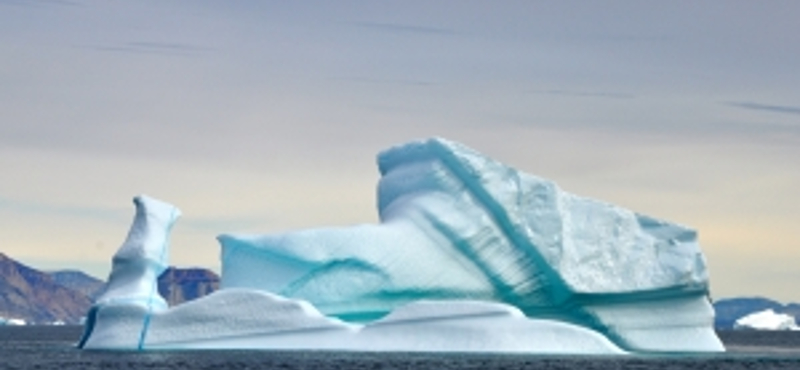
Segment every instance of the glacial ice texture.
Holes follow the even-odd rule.
[[[554,183],[510,168],[461,145],[441,139],[430,139],[392,148],[378,155],[381,178],[378,187],[379,224],[317,229],[270,235],[222,235],[222,291],[167,310],[149,289],[164,266],[169,228],[179,213],[175,207],[159,202],[137,202],[137,216],[128,239],[115,257],[111,287],[91,310],[82,344],[83,348],[272,348],[364,350],[486,351],[548,353],[594,353],[724,351],[712,328],[713,309],[708,300],[708,275],[693,230],[559,190]]]
[[[386,317],[367,324],[354,324],[324,315],[306,301],[286,298],[260,290],[235,288],[224,289],[207,296],[169,309],[156,290],[157,277],[166,267],[170,230],[180,212],[176,207],[145,196],[134,198],[137,211],[127,239],[114,257],[108,288],[89,312],[79,347],[90,349],[144,350],[173,349],[319,349],[357,351],[477,351],[545,353],[621,354],[625,352],[601,334],[577,325],[563,322],[528,318],[516,308],[506,304],[481,301],[418,301],[399,307]]]
[[[141,194],[133,199],[136,211],[132,225],[125,241],[112,258],[112,269],[105,290],[98,298],[87,316],[84,336],[78,346],[84,347],[89,339],[98,344],[109,339],[109,344],[118,342],[120,337],[128,340],[121,348],[142,348],[143,339],[149,328],[149,323],[152,313],[167,310],[168,303],[159,295],[157,287],[157,278],[168,266],[169,235],[172,227],[181,214],[180,210],[172,205]],[[104,338],[109,333],[103,332],[92,333],[99,315],[116,309],[142,311],[138,321],[131,323],[121,320],[112,320],[111,325],[111,338]],[[113,334],[114,329],[124,334],[119,336]]]
[[[274,235],[222,235],[222,287],[255,289],[310,302],[324,314],[352,322],[367,322],[388,314],[396,308],[418,300],[473,300],[501,302],[519,308],[526,316],[571,322],[603,334],[623,349],[635,351],[715,351],[723,349],[712,328],[713,310],[708,300],[708,273],[693,230],[605,203],[564,192],[553,182],[517,171],[461,145],[442,139],[431,139],[398,146],[381,153],[378,158],[381,177],[378,187],[379,224],[316,229]]]
[[[83,348],[144,349],[294,349],[360,351],[439,351],[458,352],[475,351],[541,353],[624,354],[622,350],[598,333],[576,325],[555,321],[526,318],[520,311],[508,305],[466,301],[450,302],[437,301],[433,302],[418,301],[399,308],[383,319],[364,325],[348,323],[322,315],[308,303],[254,290],[233,288],[221,290],[203,298],[180,305],[165,311],[151,313],[148,331],[139,343],[137,336],[127,336],[123,333],[137,333],[146,310],[139,306],[121,306],[103,307],[96,318],[97,323],[113,323],[113,325],[98,325]]]

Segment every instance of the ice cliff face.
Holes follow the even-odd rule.
[[[155,292],[155,279],[164,268],[169,229],[179,213],[174,206],[145,197],[136,198],[137,214],[129,236],[115,257],[109,287],[89,314],[86,332],[80,346],[87,348],[294,348],[351,350],[512,351],[548,353],[591,353],[724,351],[712,328],[713,310],[708,300],[708,276],[694,231],[605,203],[566,193],[549,181],[517,171],[461,145],[441,139],[430,139],[392,148],[378,155],[381,178],[378,188],[379,224],[315,229],[272,235],[221,235],[222,253],[221,291],[169,309]]]
[[[516,306],[530,317],[547,317],[580,324],[603,333],[624,348],[635,350],[684,349],[662,334],[666,331],[676,337],[691,336],[693,331],[705,333],[703,343],[720,346],[711,329],[713,310],[707,299],[708,279],[705,262],[693,230],[601,202],[566,193],[551,182],[513,169],[461,145],[439,138],[398,146],[379,154],[378,163],[382,175],[377,191],[381,224],[308,230],[267,236],[224,235],[219,238],[223,247],[223,288],[254,288],[309,301],[323,313],[352,321],[368,321],[387,314],[397,307],[421,299],[446,300],[470,299],[496,301]]]

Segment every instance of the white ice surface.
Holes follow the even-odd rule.
[[[104,292],[96,301],[96,305],[105,305],[118,303],[143,305],[153,310],[161,310],[167,307],[166,301],[157,293],[157,278],[168,266],[169,234],[174,223],[181,214],[180,210],[172,205],[141,194],[133,199],[136,209],[134,220],[125,241],[113,257],[112,269]]]
[[[267,293],[245,289],[226,289],[173,308],[151,314],[149,328],[139,348],[139,327],[145,312],[142,307],[109,306],[98,309],[94,331],[83,348],[100,349],[315,349],[358,351],[400,351],[453,352],[476,351],[542,353],[617,354],[625,353],[601,334],[579,326],[561,322],[526,318],[517,308],[498,303],[465,301],[419,301],[398,308],[387,317],[366,325],[350,324],[323,316],[307,302],[288,299]]]
[[[800,330],[800,327],[797,326],[795,318],[792,316],[787,314],[777,313],[771,309],[756,312],[745,316],[736,320],[734,324],[734,329],[753,330],[770,330],[774,331],[785,330]]]
[[[113,257],[112,269],[104,291],[97,299],[87,316],[86,331],[80,345],[84,346],[87,339],[97,344],[106,341],[121,348],[141,348],[143,339],[149,327],[150,316],[154,313],[168,308],[167,302],[159,295],[157,283],[158,276],[168,267],[169,239],[172,226],[181,214],[180,210],[171,204],[140,194],[133,199],[136,210],[133,222],[125,241]],[[97,324],[104,328],[109,321],[97,322],[114,312],[112,321],[112,333],[101,331],[94,333],[91,329]],[[126,334],[118,336],[113,335],[113,329]]]
[[[26,326],[27,322],[22,319],[10,318],[5,320],[4,324],[8,326]]]

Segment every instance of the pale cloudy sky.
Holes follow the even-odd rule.
[[[387,146],[433,135],[454,139],[527,172],[550,178],[568,190],[697,228],[709,262],[714,297],[761,294],[786,301],[800,301],[800,23],[800,2],[794,1],[366,1],[200,1],[0,0],[0,251],[39,268],[78,267],[105,278],[112,254],[125,237],[133,212],[130,197],[141,192],[177,204],[186,215],[173,230],[172,263],[218,268],[218,232],[273,232],[310,227],[375,221],[376,152]]]

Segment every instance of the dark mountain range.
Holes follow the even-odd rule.
[[[219,277],[212,271],[201,268],[183,268],[169,267],[158,278],[158,293],[172,306],[204,296],[219,288]],[[80,292],[87,296],[93,301],[98,298],[105,288],[105,282],[77,270],[63,270],[50,273],[56,282],[66,287]]]
[[[20,319],[33,324],[48,324],[56,321],[77,324],[86,313],[95,299],[101,294],[105,286],[103,281],[77,270],[66,270],[47,273],[35,269],[18,262],[0,253],[0,317]],[[206,295],[219,288],[219,277],[210,270],[195,268],[185,269],[170,267],[158,278],[159,292],[172,306]]]
[[[715,328],[723,330],[732,329],[735,321],[740,318],[749,314],[768,309],[773,309],[775,312],[788,314],[800,319],[800,304],[792,303],[784,305],[776,301],[761,297],[746,297],[744,298],[738,298],[722,299],[714,302],[714,306],[716,314],[715,323]]]
[[[204,296],[218,289],[220,280],[218,275],[209,270],[200,268],[188,268],[184,269],[171,267],[159,276],[158,283],[158,289],[160,294],[166,299],[170,306],[172,306]]]
[[[800,325],[800,304],[795,303],[791,303],[783,307],[782,312],[788,314],[793,315],[796,319]]]
[[[84,294],[61,285],[56,282],[51,275],[26,266],[0,253],[0,317],[23,319],[30,323],[51,323],[55,321],[63,321],[67,323],[78,323],[91,304],[91,300]]]
[[[105,286],[105,282],[78,270],[62,270],[60,271],[51,272],[50,275],[55,282],[63,286],[82,293],[94,301],[103,290]]]

